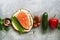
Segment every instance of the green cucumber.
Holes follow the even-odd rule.
[[[23,29],[21,24],[19,22],[15,16],[13,18],[12,16],[12,21],[18,29],[20,33],[24,33],[24,29]]]
[[[45,12],[44,13],[42,16],[42,28],[44,32],[46,32],[48,27],[48,14],[49,13]]]

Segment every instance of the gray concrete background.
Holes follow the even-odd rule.
[[[60,19],[60,0],[0,0],[0,17],[2,18],[9,17],[10,18],[14,13],[16,11],[22,8],[24,8],[30,10],[32,15],[35,16],[33,15],[37,15],[41,17],[43,13],[43,12],[47,11],[49,15],[49,18],[53,16],[55,13],[56,15],[56,17]],[[33,29],[28,33],[22,34],[20,34],[12,29],[12,28],[7,32],[3,30],[4,31],[0,31],[0,40],[60,40],[60,30],[57,29],[55,30],[50,31],[48,28],[48,32],[44,34],[42,33],[41,26],[40,27]],[[34,30],[34,34],[33,32]]]

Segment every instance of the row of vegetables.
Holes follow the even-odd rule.
[[[59,19],[55,17],[56,15],[53,16],[53,17],[48,20],[48,13],[46,12],[43,13],[43,15],[42,15],[42,19],[40,20],[40,23],[42,23],[42,28],[44,32],[47,32],[48,26],[49,26],[49,28],[54,29],[58,28],[60,30],[60,23],[59,23]],[[34,27],[37,27],[37,26],[34,26]],[[40,18],[39,19],[40,19]],[[41,20],[42,20],[42,21]]]
[[[41,24],[42,26],[43,32],[47,32],[48,26],[52,29],[54,29],[58,28],[60,31],[60,24],[59,19],[55,17],[57,15],[53,15],[55,16],[53,17],[48,20],[48,13],[46,12],[44,12],[42,16],[42,20],[39,16],[34,16],[33,21],[33,27],[36,28],[40,26]],[[21,24],[20,22],[19,24],[19,20],[18,22],[19,18],[19,17],[23,17],[21,16],[23,14],[20,14],[20,16],[16,17],[17,16],[13,16],[10,18],[3,18],[5,19],[0,18],[0,31],[3,30],[9,31],[8,30],[11,28],[9,27],[13,25],[13,21],[15,25],[14,25],[15,29],[17,30],[19,30],[20,33],[24,32],[23,33],[25,32],[23,31],[27,31],[25,30],[30,31],[28,30],[26,30],[30,28],[26,27],[25,28],[23,25],[24,28],[23,30],[22,26],[22,24],[23,23],[24,26],[25,25],[25,26],[27,25],[28,27],[29,25],[26,24],[26,25],[25,24],[22,22]],[[16,28],[15,26],[17,26],[18,29],[17,29]],[[20,21],[21,22],[22,18]],[[18,19],[17,21],[17,17]],[[24,21],[24,19],[22,20]],[[25,21],[26,21],[26,20],[25,19]],[[27,21],[28,21],[28,20],[27,19]]]

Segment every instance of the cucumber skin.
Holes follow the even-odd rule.
[[[12,16],[12,21],[13,21],[15,25],[18,29],[20,33],[24,33],[24,30],[19,22],[15,16],[13,18]]]
[[[48,14],[49,13],[45,12],[44,13],[42,16],[42,28],[44,32],[46,32],[48,27]]]

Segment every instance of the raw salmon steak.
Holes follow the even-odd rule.
[[[20,12],[17,17],[17,18],[19,22],[22,26],[23,28],[28,29],[30,28],[29,21],[28,17],[26,13],[22,11],[20,11]]]

